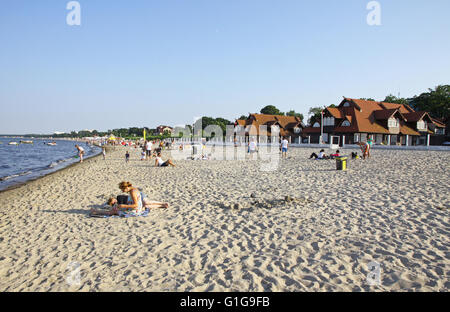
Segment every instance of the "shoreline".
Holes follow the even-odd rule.
[[[0,189],[0,194],[16,189],[20,188],[29,184],[36,181],[60,172],[66,169],[68,169],[77,165],[80,164],[78,161],[76,162],[70,163],[65,166],[62,167],[50,172],[34,177],[22,182],[18,182],[14,183],[7,187],[3,189]],[[83,163],[95,157],[101,156],[102,155],[102,151],[100,150],[97,154],[95,153],[85,158],[84,159]]]

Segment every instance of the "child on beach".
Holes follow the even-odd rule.
[[[141,153],[141,160],[140,158],[141,161],[146,160],[146,151],[143,150]]]
[[[127,150],[125,155],[126,163],[130,162],[129,161],[130,155],[128,151]]]

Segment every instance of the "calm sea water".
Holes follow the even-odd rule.
[[[0,190],[3,190],[14,185],[22,183],[61,169],[75,162],[79,161],[78,154],[75,144],[78,144],[85,149],[85,159],[101,153],[101,149],[95,146],[91,146],[84,143],[80,143],[72,141],[66,141],[58,140],[56,146],[50,146],[45,144],[52,141],[40,139],[0,138]],[[9,145],[10,142],[19,142],[22,140],[32,140],[34,144],[29,144]]]

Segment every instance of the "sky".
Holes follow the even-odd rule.
[[[81,25],[67,25],[67,0],[2,0],[0,7],[0,134],[17,134],[66,132],[88,129],[103,131],[116,128],[170,126],[189,124],[198,116],[222,117],[233,121],[240,116],[258,112],[266,105],[274,105],[282,111],[294,110],[307,116],[310,107],[340,104],[342,97],[383,99],[388,94],[412,97],[438,85],[450,83],[450,0],[379,0],[381,25],[369,26],[366,18],[373,10],[367,9],[367,0],[318,0],[312,1],[288,0],[78,0],[81,7]]]

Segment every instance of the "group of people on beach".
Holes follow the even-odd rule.
[[[373,137],[369,136],[366,142],[359,142],[355,143],[360,147],[362,153],[362,157],[363,159],[370,158],[370,152],[373,142]],[[321,149],[319,153],[320,154],[312,153],[309,158],[311,159],[333,159],[341,156],[339,150],[336,150],[335,154],[326,155],[324,149]],[[357,152],[352,152],[352,159],[360,158],[359,157],[357,153]]]

